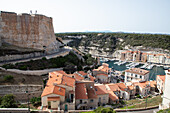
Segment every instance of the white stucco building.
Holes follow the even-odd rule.
[[[148,81],[149,77],[149,71],[143,69],[137,68],[131,68],[127,70],[125,70],[125,82],[124,80],[125,84],[127,82],[133,81],[135,82],[144,81]]]
[[[170,69],[165,71],[166,72],[165,81],[165,86],[164,93],[162,97],[163,99],[162,104],[160,104],[159,109],[165,109],[170,108]]]

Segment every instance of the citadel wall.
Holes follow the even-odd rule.
[[[32,48],[43,50],[45,50],[48,54],[58,51],[59,48],[61,44],[57,41],[55,36],[53,27],[52,18],[50,17],[45,17],[47,16],[37,14],[33,15],[22,13],[24,14],[17,15],[16,13],[12,12],[8,12],[0,11],[0,36],[2,39],[2,43],[7,43],[21,47]]]

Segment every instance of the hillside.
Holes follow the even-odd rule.
[[[74,46],[83,52],[85,52],[93,54],[110,55],[117,49],[134,48],[140,46],[142,46],[143,49],[148,49],[159,48],[165,50],[170,50],[170,35],[152,34],[140,34],[122,33],[59,33],[61,34],[56,34],[57,37],[61,37],[64,41],[65,40],[71,39],[74,40],[67,45]]]

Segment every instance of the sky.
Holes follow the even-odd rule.
[[[170,34],[170,0],[26,0],[0,0],[0,11],[6,11],[20,13],[30,13],[31,9],[33,13],[37,10],[37,14],[42,14],[53,18],[53,24],[55,33],[66,32],[74,32],[97,31],[103,31],[108,30],[114,32],[125,32],[148,33],[155,33]]]

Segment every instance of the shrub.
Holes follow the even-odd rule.
[[[3,79],[5,80],[3,81],[9,81],[13,80],[13,76],[9,75],[5,75]]]
[[[46,57],[42,57],[42,60],[47,60]]]
[[[21,70],[27,70],[27,66],[25,65],[21,66],[18,68]]]
[[[1,103],[0,108],[17,108],[17,105],[15,100],[13,99],[15,98],[14,95],[10,94],[6,94],[8,95],[3,96]]]

